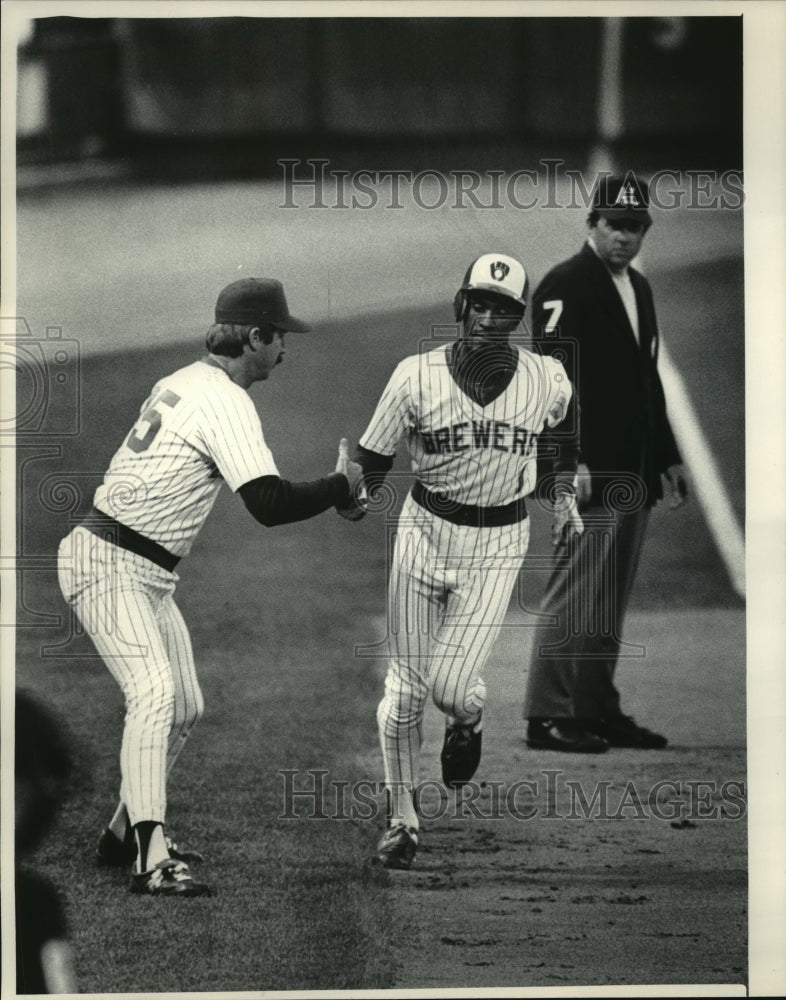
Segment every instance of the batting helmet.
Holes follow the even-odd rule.
[[[494,293],[519,303],[523,313],[526,307],[529,291],[529,279],[524,267],[515,259],[508,255],[497,253],[489,253],[478,257],[468,268],[461,287],[454,298],[454,313],[456,321],[462,320],[466,312],[467,294],[475,290]]]

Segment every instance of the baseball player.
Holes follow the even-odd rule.
[[[308,483],[292,483],[281,478],[265,440],[258,414],[246,390],[255,382],[266,380],[284,357],[284,331],[309,331],[309,326],[290,315],[280,281],[249,278],[227,285],[217,297],[214,322],[206,333],[207,356],[158,381],[142,406],[138,419],[115,454],[87,517],[60,543],[58,567],[61,590],[123,691],[127,708],[120,757],[121,783],[119,804],[97,847],[101,865],[134,865],[130,883],[132,892],[157,896],[209,895],[209,886],[195,880],[189,866],[201,856],[180,851],[165,834],[166,779],[203,707],[188,630],[173,598],[177,580],[176,565],[188,553],[224,482],[239,495],[254,519],[268,526],[310,518],[337,504],[346,504],[360,478],[361,468],[348,459],[346,440],[342,438],[335,473]]]
[[[447,718],[441,761],[443,782],[456,789],[471,779],[480,761],[485,685],[480,675],[507,610],[510,596],[528,546],[529,528],[525,498],[535,486],[537,438],[546,426],[554,427],[572,413],[572,388],[559,361],[533,354],[509,342],[524,317],[529,282],[521,262],[503,253],[489,253],[473,261],[453,302],[459,340],[404,359],[396,368],[359,443],[356,459],[363,468],[365,486],[371,496],[391,467],[401,437],[406,438],[416,479],[400,513],[388,586],[390,660],[383,697],[377,713],[388,803],[388,824],[372,861],[388,868],[409,869],[416,851],[419,825],[414,790],[422,738],[422,720],[428,693]],[[555,508],[554,534],[582,532],[576,508],[573,485],[578,450],[575,441],[562,454],[561,501]],[[364,507],[355,503],[339,513],[351,520],[362,516]]]

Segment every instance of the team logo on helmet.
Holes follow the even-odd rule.
[[[503,282],[511,271],[509,265],[501,261],[495,261],[490,264],[490,269],[491,277],[496,281]]]

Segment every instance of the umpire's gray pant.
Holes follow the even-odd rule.
[[[622,629],[649,516],[649,508],[627,513],[609,510],[601,505],[580,508],[586,531],[580,538],[559,546],[541,607],[542,623],[535,628],[523,717],[594,719],[606,718],[620,712],[620,696],[613,679],[621,645]]]

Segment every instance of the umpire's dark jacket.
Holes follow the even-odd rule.
[[[658,332],[652,292],[646,279],[635,269],[629,268],[638,308],[640,347],[637,343],[624,304],[607,268],[588,243],[581,252],[547,272],[533,295],[533,328],[536,347],[561,359],[576,390],[580,407],[581,460],[589,467],[593,485],[592,504],[602,503],[605,489],[631,482],[630,475],[641,476],[646,486],[645,506],[650,506],[663,496],[660,474],[681,460],[666,412],[665,396],[657,370]],[[547,449],[541,471],[548,471]]]

